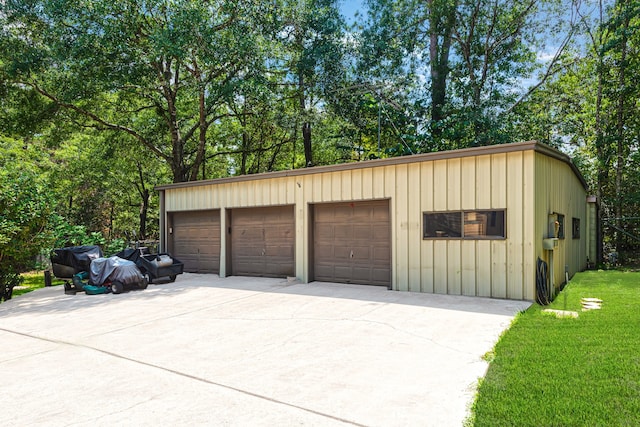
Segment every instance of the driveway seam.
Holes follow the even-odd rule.
[[[363,424],[343,418],[279,400],[246,390],[213,381],[175,370],[125,356],[88,345],[53,339],[16,331],[0,327],[0,331],[56,344],[82,348],[105,354],[112,357],[161,370],[165,372],[207,384],[212,385],[230,390],[273,403],[293,408],[336,421],[355,426],[362,427],[367,427]]]

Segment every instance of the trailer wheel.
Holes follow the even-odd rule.
[[[124,286],[122,282],[118,281],[114,281],[111,283],[111,287],[112,293],[117,294],[119,294],[123,292],[124,288]]]
[[[144,274],[144,278],[146,279],[147,284],[152,284],[152,278],[150,274],[150,272],[149,274],[148,272]]]
[[[143,281],[139,282],[138,287],[143,290],[147,288],[148,284],[148,280],[147,280],[146,276],[141,280]]]
[[[174,282],[176,279],[177,275],[171,275],[169,276],[170,282]]]
[[[71,284],[67,281],[65,281],[64,286],[64,293],[68,295],[76,295],[76,292],[75,288],[71,286]]]

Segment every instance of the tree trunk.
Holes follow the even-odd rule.
[[[177,90],[172,90],[170,82],[164,77],[171,74],[171,61],[168,59],[159,71],[164,97],[167,103],[167,109],[168,115],[167,119],[170,130],[170,134],[172,143],[172,155],[170,164],[172,171],[174,183],[187,181],[186,171],[184,165],[184,159],[183,146],[180,134],[176,102]],[[179,80],[179,67],[176,67],[175,75],[173,77],[176,88]]]
[[[434,0],[427,0],[429,12],[429,31],[430,35],[429,48],[430,65],[431,87],[431,128],[432,134],[436,139],[440,137],[442,133],[441,122],[446,118],[444,110],[446,99],[446,90],[449,71],[449,57],[453,31],[456,21],[456,13],[458,0],[453,1],[452,4],[444,5],[440,8],[434,5]],[[444,19],[444,28],[441,28],[440,22]]]
[[[112,200],[110,208],[109,224],[108,239],[111,240],[113,235],[113,225],[115,214],[115,204]]]
[[[240,175],[246,175],[247,173],[247,160],[249,152],[249,148],[248,139],[246,132],[243,131],[242,136],[242,145],[241,160]]]
[[[626,82],[627,40],[627,33],[630,21],[627,11],[621,11],[624,15],[623,29],[620,50],[621,48],[621,54],[618,86],[622,93],[619,94],[616,116],[617,152],[615,190],[616,198],[615,196],[616,236],[616,248],[619,254],[624,244],[624,237],[621,232],[623,225],[623,173],[625,166],[625,142],[624,138],[625,118],[624,112],[625,108],[625,95],[624,90]]]
[[[139,216],[140,221],[139,226],[139,235],[142,240],[146,239],[146,225],[148,214],[150,194],[149,190],[145,188],[141,195],[141,200]]]
[[[192,166],[190,180],[193,181],[197,180],[197,175],[204,158],[206,143],[206,134],[208,129],[205,96],[204,87],[201,81],[201,77],[198,70],[197,78],[200,84],[199,95],[199,135],[197,152],[196,157]]]
[[[139,217],[139,239],[145,240],[146,236],[146,226],[148,215],[150,196],[150,190],[146,187],[143,173],[143,169],[142,165],[139,161],[137,164],[138,171],[138,175],[139,183],[135,184],[139,194],[141,198],[140,204]]]
[[[306,112],[304,77],[302,73],[303,72],[299,72],[298,81],[299,99],[300,113],[303,118],[302,128],[303,144],[304,151],[305,157],[305,167],[309,167],[313,166],[312,151],[311,126],[310,122],[305,120]]]
[[[305,122],[302,126],[303,142],[304,146],[305,160],[305,167],[311,167],[313,166],[311,138],[311,125],[309,122]]]

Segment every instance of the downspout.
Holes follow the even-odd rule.
[[[167,252],[167,239],[166,218],[165,195],[165,190],[159,190],[159,252]]]

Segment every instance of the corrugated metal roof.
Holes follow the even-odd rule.
[[[572,169],[584,188],[588,190],[587,184],[584,178],[569,156],[554,148],[536,141],[528,141],[526,142],[494,145],[428,153],[405,156],[348,163],[299,169],[253,174],[213,179],[160,185],[155,187],[157,191],[226,183],[269,179],[294,176],[298,176],[338,171],[370,168],[437,160],[478,156],[532,150],[567,163]]]

